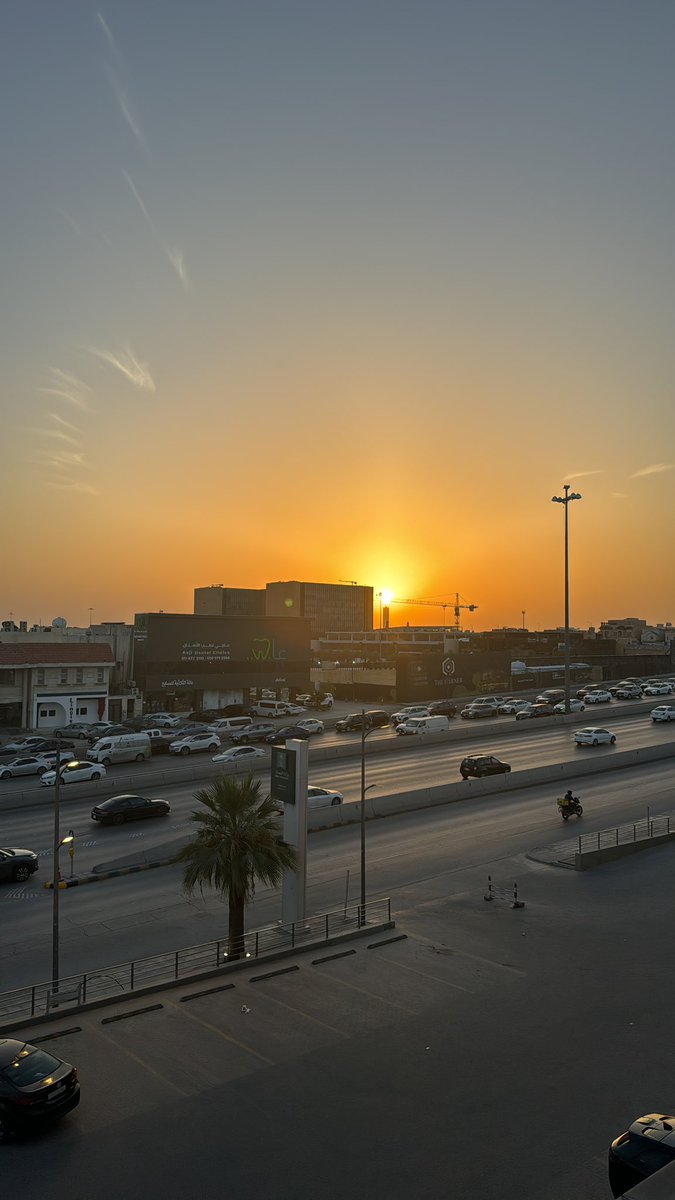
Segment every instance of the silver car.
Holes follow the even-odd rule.
[[[0,767],[0,780],[12,778],[20,776],[41,775],[50,768],[52,764],[45,758],[33,756],[26,756],[14,760]]]

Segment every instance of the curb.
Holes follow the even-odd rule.
[[[66,880],[62,880],[58,883],[60,889],[73,887],[139,872],[171,865],[177,861],[177,857],[173,856],[151,862],[114,869],[99,873],[91,873]],[[45,881],[43,887],[48,890],[53,890],[53,881]]]

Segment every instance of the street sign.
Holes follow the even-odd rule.
[[[296,761],[296,754],[284,747],[272,746],[271,775],[271,797],[279,803],[295,805]]]

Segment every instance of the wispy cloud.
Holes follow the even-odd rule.
[[[633,473],[630,478],[634,479],[657,474],[673,470],[675,469],[675,464],[668,464],[660,463],[658,464],[653,464],[640,469]]]
[[[97,16],[98,23],[104,37],[110,61],[105,63],[105,69],[117,104],[122,116],[137,142],[141,145],[145,144],[143,134],[138,120],[133,110],[132,105],[121,78],[125,71],[124,62],[119,48],[109,27],[102,14],[98,11]]]
[[[60,429],[36,428],[25,427],[25,431],[34,436],[49,438],[65,442],[76,447],[81,447],[81,442],[70,434]]]
[[[78,434],[82,433],[79,428],[64,418],[59,413],[51,412],[47,414],[49,418],[60,426],[74,433]]]
[[[61,490],[70,490],[89,495],[99,495],[100,491],[92,485],[84,482],[72,480],[46,480],[45,485],[49,487]]]
[[[72,215],[63,209],[59,209],[59,214],[68,225],[74,234],[89,244],[99,247],[101,242],[110,247],[112,244],[109,237],[105,234],[100,233],[96,235],[91,234],[84,230]]]
[[[186,290],[190,289],[191,285],[184,259],[184,255],[180,248],[169,246],[164,239],[152,218],[146,204],[131,177],[126,170],[122,169],[122,173],[146,221],[155,241],[175,272],[183,286]]]
[[[88,352],[94,357],[117,370],[135,387],[139,390],[154,393],[156,388],[148,366],[137,358],[129,346],[127,345],[116,354],[108,350],[91,347],[87,348]]]
[[[59,470],[84,467],[85,463],[84,453],[79,451],[53,450],[37,448],[33,449],[33,457],[26,460],[36,465],[47,468],[53,468]]]
[[[569,481],[604,473],[606,469],[592,469],[590,470],[586,470],[570,472],[563,475],[563,482],[569,482]]]
[[[124,67],[119,49],[111,31],[101,12],[97,12],[97,19],[106,41],[108,49],[111,55],[120,67]]]
[[[56,396],[67,401],[82,410],[89,410],[89,397],[92,391],[90,386],[71,373],[64,371],[59,368],[53,367],[49,369],[46,384],[40,387],[39,391],[46,394]]]

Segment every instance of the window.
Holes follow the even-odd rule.
[[[67,684],[68,680],[68,669],[63,666],[60,670],[60,684]]]
[[[45,669],[41,668],[37,670],[37,684],[43,686],[44,686],[45,682]]]
[[[83,668],[79,667],[81,668],[76,668],[75,673],[75,680],[76,684],[83,684]]]
[[[12,686],[15,682],[15,671],[8,669],[2,669],[0,672],[0,686]]]
[[[97,668],[97,683],[104,683],[105,677],[104,668]]]
[[[86,706],[84,707],[76,707],[76,715],[82,717],[87,716],[88,710]]]
[[[41,708],[39,714],[41,718],[48,717],[52,717],[56,716],[56,709],[51,709]]]

